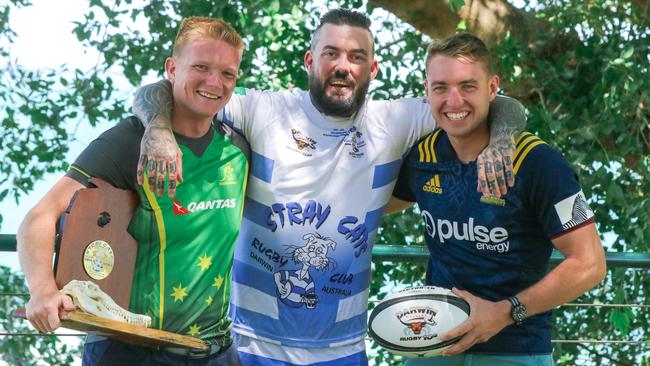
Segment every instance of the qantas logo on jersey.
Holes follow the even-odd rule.
[[[424,184],[422,188],[423,191],[438,194],[442,194],[443,192],[440,183],[440,179],[438,174],[436,174],[436,175]]]
[[[461,223],[444,219],[433,219],[432,215],[427,211],[423,210],[421,215],[425,223],[427,233],[432,239],[437,240],[441,243],[445,243],[449,239],[461,240],[475,245],[477,250],[490,251],[501,253],[508,252],[510,244],[508,240],[509,235],[506,229],[502,227],[496,227],[490,228],[480,225],[475,225],[474,218],[470,217],[467,222]]]
[[[183,215],[188,214],[191,212],[181,204],[177,199],[173,198],[173,211],[175,215]]]
[[[230,208],[231,209],[236,207],[236,199],[223,199],[202,201],[196,202],[192,202],[187,205],[188,212],[194,213],[200,211],[216,209],[226,209]]]

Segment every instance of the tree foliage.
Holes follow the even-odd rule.
[[[454,27],[489,36],[505,92],[520,99],[529,109],[528,129],[560,150],[580,175],[583,188],[596,215],[600,231],[610,236],[611,250],[650,252],[650,127],[648,66],[650,59],[649,8],[639,1],[611,0],[541,0],[516,8],[502,0],[487,3],[471,0],[362,1],[358,0],[325,1],[321,7],[310,0],[239,0],[149,1],[143,6],[130,0],[109,2],[90,0],[91,10],[76,24],[74,33],[82,44],[100,51],[103,58],[92,70],[27,70],[11,62],[0,46],[0,60],[6,60],[0,85],[0,117],[2,140],[15,142],[0,146],[4,159],[0,160],[0,199],[27,193],[44,172],[62,169],[66,145],[74,136],[68,134],[70,125],[108,120],[114,122],[127,113],[124,100],[116,92],[112,75],[122,74],[135,86],[149,73],[162,74],[164,57],[169,56],[178,21],[183,17],[197,15],[225,18],[244,36],[246,43],[239,86],[263,89],[307,88],[307,77],[302,60],[319,16],[328,9],[339,6],[358,9],[371,15],[380,65],[379,78],[370,85],[375,100],[422,94],[423,58],[429,36],[446,36]],[[554,339],[616,339],[649,340],[650,313],[643,308],[566,307],[556,313]],[[555,357],[558,365],[650,365],[650,347],[646,344],[583,344],[555,344]],[[620,269],[611,272],[603,285],[578,300],[584,303],[647,303],[650,280],[648,272]],[[375,262],[371,295],[380,299],[393,285],[423,281],[423,263]],[[385,218],[378,236],[378,243],[423,245],[422,227],[417,210]],[[10,43],[14,36],[6,21],[11,8],[29,5],[26,0],[11,0],[10,5],[0,6],[0,43]],[[492,19],[493,25],[479,18],[481,5],[497,4],[506,15]],[[399,364],[392,356],[376,348],[373,354],[375,364]],[[423,14],[452,14],[455,26],[444,23],[444,17],[423,19]],[[146,30],[131,26],[125,32],[123,27],[136,21],[146,23]],[[376,6],[395,11],[390,13]]]
[[[71,346],[62,341],[62,339],[54,335],[39,335],[29,324],[26,320],[14,317],[13,311],[25,305],[24,297],[10,294],[23,294],[27,292],[23,276],[17,273],[12,272],[10,268],[0,265],[0,293],[4,294],[0,298],[0,333],[23,334],[16,336],[3,336],[0,346],[0,360],[9,365],[70,365],[80,354],[79,347]]]

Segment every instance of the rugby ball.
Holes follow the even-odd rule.
[[[442,351],[457,342],[459,338],[443,341],[438,337],[459,325],[469,317],[470,308],[468,303],[448,289],[432,286],[420,286],[405,289],[391,294],[382,300],[371,312],[369,319],[369,333],[375,342],[392,353],[410,358],[421,357],[428,357],[440,355]]]

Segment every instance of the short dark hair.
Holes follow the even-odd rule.
[[[320,29],[326,24],[341,25],[346,25],[363,28],[369,32],[372,45],[372,52],[374,52],[374,41],[372,31],[370,30],[371,20],[364,14],[353,10],[341,9],[333,9],[324,14],[320,19],[320,23],[314,32],[311,43],[310,48],[314,50],[317,42]]]
[[[449,57],[469,59],[476,62],[480,62],[484,64],[488,74],[494,73],[490,53],[484,42],[480,38],[468,33],[459,33],[438,41],[432,41],[428,47],[425,65],[428,72],[429,61],[437,55],[441,54]]]

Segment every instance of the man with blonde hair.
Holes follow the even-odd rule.
[[[231,321],[228,315],[233,252],[240,225],[249,162],[247,145],[240,135],[222,123],[213,123],[212,118],[228,102],[234,91],[242,55],[243,43],[236,31],[222,20],[192,16],[181,23],[172,54],[165,62],[165,69],[174,94],[172,128],[183,153],[182,163],[186,168],[185,181],[175,189],[175,199],[153,194],[155,187],[138,185],[136,177],[140,141],[145,129],[135,117],[125,119],[93,141],[74,162],[70,169],[26,216],[18,231],[18,252],[29,286],[31,297],[27,307],[28,320],[41,332],[50,332],[60,325],[59,312],[75,310],[70,298],[58,292],[52,273],[51,266],[56,221],[65,210],[75,192],[88,186],[89,178],[99,178],[119,188],[136,191],[141,199],[129,227],[129,232],[139,243],[129,310],[152,317],[152,327],[201,338],[211,346],[207,352],[195,352],[177,348],[148,348],[90,335],[84,347],[83,365],[240,365],[239,360],[230,336]]]

